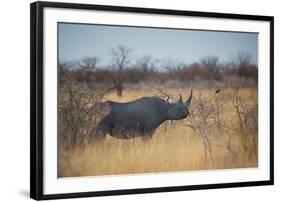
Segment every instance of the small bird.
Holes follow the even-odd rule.
[[[215,94],[219,93],[221,89],[217,89],[215,93]]]

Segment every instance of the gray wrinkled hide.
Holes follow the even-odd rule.
[[[186,118],[189,114],[188,107],[189,106],[192,94],[191,94],[190,98],[184,104],[181,99],[175,103],[170,103],[165,100],[158,97],[144,97],[134,101],[125,103],[120,103],[109,101],[106,102],[110,109],[108,114],[101,120],[98,126],[97,131],[94,138],[99,139],[104,138],[108,134],[115,138],[126,139],[134,138],[140,136],[145,139],[152,137],[153,133],[157,127],[167,120],[178,120]]]

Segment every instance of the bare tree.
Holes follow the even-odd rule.
[[[75,79],[80,82],[90,84],[96,80],[95,76],[95,72],[97,69],[97,64],[99,60],[97,57],[93,56],[91,57],[85,57],[80,60],[75,61],[73,64],[75,72]]]
[[[59,63],[58,66],[58,72],[59,78],[58,76],[59,85],[62,85],[65,81],[65,73],[66,75],[69,67],[67,66],[69,66],[68,63]]]
[[[142,72],[145,73],[149,73],[154,71],[155,67],[154,61],[152,57],[147,55],[142,57],[141,57],[137,59],[136,64],[137,67],[141,68]]]
[[[249,66],[251,65],[252,61],[252,55],[248,54],[250,53],[244,52],[238,52],[235,58],[235,61],[234,62],[236,66],[238,73],[238,75],[240,78],[247,75],[247,71]]]
[[[112,70],[113,68],[112,76],[113,82],[115,87],[117,91],[117,95],[120,97],[122,96],[123,86],[123,85],[125,81],[124,70],[129,67],[127,66],[130,64],[131,56],[131,52],[132,52],[128,47],[122,46],[117,46],[116,48],[112,48],[110,53],[112,61]]]
[[[218,57],[212,56],[209,56],[201,58],[200,62],[204,69],[205,68],[207,71],[208,75],[210,79],[220,80],[221,78],[220,68],[218,63],[219,61]]]
[[[177,59],[171,58],[166,58],[162,59],[160,63],[160,67],[165,70],[170,74],[172,75],[174,70],[177,69],[181,68],[183,65],[183,63]]]
[[[80,62],[79,60],[79,66],[81,69],[88,70],[95,70],[96,68],[96,66],[98,62],[99,61],[97,57],[87,57],[83,58]]]

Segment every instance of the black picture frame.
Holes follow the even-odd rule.
[[[30,45],[31,49],[30,54],[30,118],[30,197],[37,200],[70,198],[115,195],[149,193],[193,190],[222,188],[267,185],[274,185],[274,16],[245,15],[224,13],[202,12],[147,8],[126,7],[82,4],[49,2],[36,2],[31,4],[30,9]],[[103,191],[84,192],[56,194],[47,195],[43,193],[43,130],[43,71],[43,26],[44,20],[43,9],[47,7],[54,8],[71,9],[113,11],[118,11],[134,13],[162,14],[166,15],[185,16],[190,16],[212,18],[237,19],[242,20],[265,21],[270,23],[270,98],[270,132],[270,179],[265,181],[255,181],[232,183],[210,184],[167,187],[160,187],[136,189]]]

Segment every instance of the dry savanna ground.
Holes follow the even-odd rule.
[[[206,90],[194,89],[194,96],[190,107],[191,115],[186,120],[176,121],[167,121],[159,127],[151,140],[144,140],[140,138],[125,140],[115,139],[108,135],[102,143],[91,143],[65,148],[62,142],[59,146],[59,168],[58,173],[59,177],[109,175],[162,172],[188,171],[195,170],[240,168],[255,167],[258,165],[257,142],[257,88],[238,89],[222,89],[219,93],[215,94],[216,89],[210,90]],[[156,90],[125,90],[121,98],[117,97],[115,91],[108,94],[102,99],[122,102],[130,101],[141,97],[158,94]],[[167,92],[176,97],[181,93],[185,99],[189,95],[190,89],[168,89]]]

